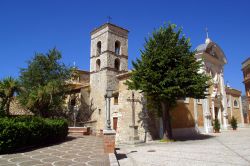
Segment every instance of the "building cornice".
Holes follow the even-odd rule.
[[[97,28],[92,31],[91,30],[91,35],[92,35],[97,32],[105,28],[111,26],[109,27],[114,27],[119,29],[120,30],[124,31],[128,33],[129,31],[128,30],[118,26],[114,24],[108,23],[106,23]]]
[[[120,80],[129,78],[131,76],[132,72],[131,71],[127,71],[127,72],[120,74],[116,76],[118,80],[119,79]]]
[[[105,51],[104,51],[99,55],[93,55],[89,58],[91,59],[94,58],[97,58],[101,56],[102,54],[107,53],[111,54],[117,57],[118,58],[123,58],[128,59],[128,56],[123,54],[119,55],[118,56],[115,52],[107,50]]]
[[[241,96],[241,91],[236,89],[226,87],[225,89],[226,93],[227,94],[236,95],[237,96]]]
[[[106,70],[117,72],[118,74],[128,72],[124,70],[118,71],[117,69],[109,67],[103,67],[105,68],[102,68],[98,71],[93,71],[89,73],[92,74],[100,72]]]
[[[223,66],[226,64],[216,58],[205,52],[200,52],[202,53],[198,53],[194,56],[197,58],[205,58],[203,59],[211,62],[214,64]]]

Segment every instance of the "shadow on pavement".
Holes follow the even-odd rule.
[[[120,148],[115,148],[115,153],[117,160],[120,160],[128,157],[127,156],[125,153],[120,153]]]
[[[175,142],[176,141],[183,141],[198,140],[203,140],[212,138],[215,137],[211,135],[199,134],[193,134],[191,135],[186,136],[182,136],[174,137]]]
[[[33,151],[41,148],[45,148],[50,146],[59,145],[63,143],[71,141],[75,139],[77,139],[77,137],[71,136],[66,136],[68,137],[64,140],[52,143],[49,143],[37,145],[29,146],[17,149],[12,151],[8,153],[1,153],[1,155],[4,154],[10,154],[19,153],[23,153]]]

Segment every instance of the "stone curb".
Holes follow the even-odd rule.
[[[116,157],[114,153],[109,153],[109,158],[110,166],[119,166],[119,164]]]

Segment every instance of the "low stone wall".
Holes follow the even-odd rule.
[[[79,134],[86,135],[90,135],[90,127],[69,127],[69,131],[68,129],[69,134]]]

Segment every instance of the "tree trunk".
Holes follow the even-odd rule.
[[[163,139],[170,139],[174,138],[172,136],[172,128],[170,118],[170,108],[168,104],[166,104],[168,103],[163,101],[161,102],[162,110],[162,114],[163,130]]]
[[[10,108],[11,99],[8,99],[6,105],[6,115],[9,116],[10,114],[9,110]]]

